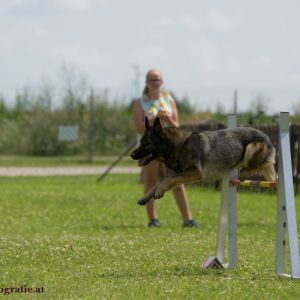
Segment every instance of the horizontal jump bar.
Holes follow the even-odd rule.
[[[231,179],[231,184],[235,186],[239,186],[254,187],[274,188],[276,188],[277,184],[275,181],[271,182],[265,181],[259,181],[247,180],[241,181],[238,179],[235,178]]]

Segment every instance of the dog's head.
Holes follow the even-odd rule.
[[[162,127],[159,118],[157,117],[154,122],[152,127],[150,127],[149,121],[147,117],[145,117],[145,131],[140,141],[140,145],[136,150],[131,153],[131,157],[135,160],[138,160],[138,164],[140,167],[146,165],[153,160],[158,159],[162,160],[163,150],[165,145],[164,138],[163,140],[164,135]]]

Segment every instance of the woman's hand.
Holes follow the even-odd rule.
[[[172,114],[169,112],[164,110],[160,110],[158,113],[158,117],[162,120],[160,121],[163,121],[169,124],[169,123],[172,119]]]
[[[173,114],[165,110],[160,110],[157,116],[159,117],[161,121],[165,123],[169,126],[173,127],[178,127],[179,125],[178,121],[174,117],[174,111]]]

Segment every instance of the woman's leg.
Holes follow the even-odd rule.
[[[181,213],[184,223],[190,221],[188,220],[192,220],[192,215],[189,206],[189,204],[184,184],[181,184],[172,189],[177,205]],[[162,165],[163,175],[164,176],[166,177],[171,176],[174,174],[170,169],[167,169],[165,165]]]
[[[185,223],[191,220],[192,220],[192,215],[189,206],[189,204],[185,188],[183,184],[181,184],[181,185],[173,189],[173,193],[178,207],[182,215],[184,222]]]
[[[148,165],[144,166],[144,173],[143,175],[145,187],[144,185],[144,193],[146,194],[150,189],[154,187],[154,186],[157,182],[158,178],[159,170],[160,163],[157,161],[151,161]],[[153,199],[149,201],[146,207],[149,220],[157,219],[157,217],[155,205],[155,201]]]

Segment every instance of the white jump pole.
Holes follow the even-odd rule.
[[[225,267],[232,268],[236,267],[237,261],[237,223],[236,200],[237,199],[236,192],[236,186],[231,185],[230,182],[231,178],[237,178],[237,170],[235,170],[222,178],[222,185],[221,204],[219,222],[218,235],[216,249],[216,257],[223,263]],[[236,127],[236,115],[231,113],[228,117],[228,128],[232,128]],[[224,258],[226,239],[226,231],[228,228],[228,264],[224,264]]]
[[[281,112],[280,115],[279,150],[278,173],[278,187],[277,222],[276,260],[276,273],[281,276],[287,276],[296,279],[300,279],[300,268],[299,251],[297,231],[296,214],[294,195],[294,191],[291,158],[289,128],[289,112]],[[291,274],[289,275],[285,273],[285,254],[287,249],[286,232],[288,237],[288,247],[290,259],[290,268]]]
[[[203,268],[210,268],[214,267],[221,268],[235,268],[237,264],[237,223],[236,194],[236,186],[230,184],[230,180],[237,177],[237,171],[236,169],[222,178],[222,187],[220,207],[220,211],[218,231],[217,241],[216,248],[216,256],[210,256],[207,261],[203,263]],[[228,128],[232,128],[236,127],[236,114],[228,114]],[[226,239],[227,229],[228,231],[228,263],[224,263],[225,247],[226,243]]]

